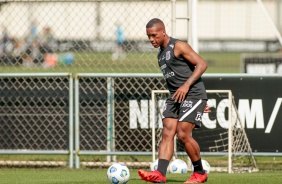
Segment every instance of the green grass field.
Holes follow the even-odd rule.
[[[73,65],[58,65],[53,68],[45,68],[41,66],[24,67],[20,65],[14,66],[5,65],[0,66],[0,72],[5,73],[23,73],[48,72],[59,72],[82,73],[160,73],[157,61],[157,51],[153,51],[148,53],[144,53],[132,52],[128,53],[126,59],[122,60],[121,59],[114,61],[111,60],[112,53],[88,52],[78,52],[74,53],[75,61]],[[208,64],[208,68],[206,73],[240,73],[241,53],[236,53],[220,52],[214,53],[199,53],[202,57]]]
[[[3,184],[104,184],[108,183],[106,176],[107,169],[82,169],[78,170],[64,169],[0,169],[0,183]],[[282,177],[281,173],[277,172],[271,173],[248,173],[238,174],[216,173],[210,173],[209,175],[208,184],[249,184],[282,183]],[[167,174],[167,183],[172,184],[180,184],[187,180],[191,173],[189,172],[186,174]],[[147,182],[141,181],[135,169],[130,169],[130,181],[127,183],[136,184],[144,184]]]
[[[41,168],[31,168],[25,167],[21,168],[17,167],[5,168],[0,168],[0,183],[3,184],[70,184],[104,184],[108,183],[106,176],[107,168],[95,168],[83,167],[80,169],[70,169],[66,167],[52,168],[45,167]],[[220,172],[211,172],[209,175],[208,184],[249,184],[282,183],[282,157],[268,157],[255,157],[259,170],[258,172],[250,173],[231,174]],[[174,184],[179,184],[184,182],[190,176],[191,172],[190,170],[187,174],[174,174],[168,173],[167,178],[167,183]],[[130,183],[135,184],[147,184],[139,178],[136,167],[132,168],[129,167],[131,176]],[[202,157],[210,161],[212,167],[222,158],[218,157]],[[102,161],[100,156],[96,157],[91,155],[91,157],[82,159],[85,161]],[[14,159],[10,156],[0,157],[5,160],[19,160],[21,159],[20,155],[14,155]],[[148,158],[140,156],[134,161],[148,161]],[[124,161],[129,159],[124,157],[118,158],[119,161]],[[38,157],[34,160],[46,160]],[[28,156],[32,158],[37,156]],[[28,159],[33,160],[35,159]]]

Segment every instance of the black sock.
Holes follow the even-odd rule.
[[[203,169],[201,159],[197,160],[199,161],[192,162],[192,163],[194,167],[194,172],[196,172],[200,174],[204,174],[205,173]]]
[[[167,170],[168,164],[169,166],[169,161],[165,159],[159,159],[158,161],[158,165],[157,170],[164,176],[166,176]]]

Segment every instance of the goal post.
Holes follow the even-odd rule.
[[[255,159],[246,133],[236,106],[231,90],[207,90],[208,99],[208,104],[211,109],[211,113],[204,113],[203,118],[202,129],[193,131],[193,137],[197,140],[200,145],[202,155],[220,157],[221,161],[219,163],[211,164],[212,170],[231,173],[250,172],[258,171]],[[169,94],[169,90],[151,90],[152,108],[152,150],[152,161],[155,161],[157,153],[157,149],[161,138],[161,134],[162,126],[160,126],[161,116],[165,101]],[[189,160],[185,152],[183,145],[175,138],[174,158],[179,158],[185,160]]]

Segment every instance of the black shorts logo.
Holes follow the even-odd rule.
[[[185,100],[181,103],[181,107],[186,107],[190,109],[193,107],[193,101],[189,100],[190,101]]]
[[[201,112],[197,112],[197,114],[195,120],[198,121],[202,121],[202,113]]]

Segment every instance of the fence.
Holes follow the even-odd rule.
[[[146,75],[146,79],[142,74],[78,74],[75,82],[76,90],[76,109],[76,114],[80,114],[76,118],[76,141],[75,150],[79,150],[76,156],[76,168],[80,168],[80,160],[80,156],[85,155],[151,155],[151,132],[149,129],[149,118],[147,109],[143,109],[142,113],[146,118],[138,121],[144,123],[144,126],[138,125],[136,117],[139,111],[137,107],[133,107],[130,105],[132,101],[136,102],[142,99],[147,99],[147,104],[150,97],[150,92],[152,88],[165,88],[165,83],[160,75]],[[99,163],[87,162],[82,162],[81,164],[87,166]],[[116,161],[116,157],[107,157],[107,162]],[[136,123],[129,123],[131,116],[135,116],[134,121]],[[140,165],[141,162],[135,164]]]
[[[0,154],[9,155],[68,155],[69,168],[73,166],[73,84],[73,80],[68,73],[42,74],[31,74],[0,74],[1,91],[0,120],[1,124],[0,131]],[[59,166],[67,164],[62,160],[59,162],[54,162],[52,158],[50,162],[43,161],[32,158],[32,160],[13,160],[4,161],[3,165],[38,165]]]
[[[148,75],[144,78],[144,74],[116,74],[112,75],[108,74],[78,74],[74,76],[67,73],[31,74],[28,73],[24,74],[0,74],[1,91],[0,118],[1,122],[0,133],[0,154],[4,155],[68,155],[69,159],[59,158],[50,158],[46,157],[38,158],[21,158],[17,156],[16,160],[8,158],[1,161],[1,165],[63,166],[68,164],[69,167],[73,167],[73,160],[75,159],[75,165],[78,169],[81,164],[86,165],[93,164],[93,162],[80,162],[80,157],[84,155],[151,155],[151,140],[151,133],[148,119],[143,119],[143,125],[138,125],[136,117],[138,113],[138,107],[131,109],[130,104],[130,100],[136,102],[144,98],[149,100],[151,96],[150,89],[165,89],[165,84],[162,77],[154,74]],[[108,156],[104,162],[110,162],[116,159]],[[135,116],[134,123],[129,123],[129,116]],[[148,112],[144,111],[142,114],[148,117]],[[75,81],[75,85],[73,85],[73,77]],[[73,123],[73,117],[75,117],[75,123]]]
[[[0,74],[0,152],[1,158],[0,165],[24,166],[29,165],[38,167],[47,166],[52,167],[65,166],[78,168],[82,166],[105,166],[114,161],[129,161],[135,166],[148,166],[152,153],[152,124],[161,125],[161,119],[153,119],[154,115],[152,107],[151,90],[156,89],[161,90],[166,89],[164,78],[159,74],[91,74],[45,73],[34,74],[25,73],[21,74]],[[258,87],[267,84],[275,84],[282,78],[278,76],[268,77],[256,76],[236,76],[226,80],[233,80],[231,87],[227,87],[229,83],[219,85],[234,92],[235,100],[245,101],[249,98],[254,102],[251,92],[242,93],[237,86],[249,85],[248,80],[259,82]],[[210,132],[220,130],[222,124],[219,119],[219,126],[215,129],[211,128],[204,122],[205,128],[192,134],[201,142],[202,155],[223,155],[209,149],[214,143],[211,135],[218,139],[217,133]],[[267,144],[263,148],[255,141],[257,137],[250,138],[251,146],[258,150],[257,155],[281,156],[277,146],[273,143],[274,147]],[[265,98],[256,100],[271,102],[264,109],[271,109],[275,103],[276,115],[270,114],[279,120],[280,115],[278,110],[281,103],[281,98],[275,99],[280,96],[278,92],[273,95],[274,99]],[[217,86],[219,81],[225,81],[224,75],[209,75],[204,79],[208,81],[208,86]],[[239,112],[254,112],[249,114],[248,119],[255,120],[256,112],[263,112],[263,108],[254,110],[255,104],[249,109],[239,105]],[[256,124],[244,119],[243,120],[251,130],[246,130],[252,136],[262,132],[251,125]],[[215,123],[218,110],[210,114],[210,122]],[[273,130],[267,137],[274,140],[278,133]],[[147,162],[140,161],[140,156],[147,156]],[[273,117],[271,125],[279,125]],[[218,106],[225,109],[221,104],[221,100],[218,100]],[[134,159],[123,158],[124,154]],[[246,95],[240,100],[236,96]],[[264,116],[270,116],[268,110]],[[266,153],[264,149],[270,152]]]
[[[190,16],[192,10],[197,10],[197,17],[194,17],[197,22],[196,32],[199,40],[199,52],[210,66],[207,72],[213,73],[228,72],[236,73],[240,72],[240,53],[249,52],[277,52],[281,47],[271,23],[268,18],[255,0],[241,1],[234,0],[226,1],[216,1],[198,0],[198,8],[191,7],[189,0],[154,0],[140,1],[134,0],[130,1],[116,0],[100,1],[96,0],[82,1],[49,1],[45,0],[31,1],[4,1],[0,5],[0,30],[2,34],[0,44],[0,72],[60,72],[83,73],[94,72],[99,73],[103,72],[128,73],[155,73],[159,71],[155,58],[157,50],[152,47],[146,36],[145,24],[152,18],[159,17],[165,22],[167,34],[185,40],[192,34],[187,22],[187,18],[193,22],[194,18]],[[264,4],[271,20],[277,25],[278,33],[281,29],[281,1],[265,0]],[[123,47],[119,48],[116,43],[116,30],[119,25],[123,31],[125,39]]]

